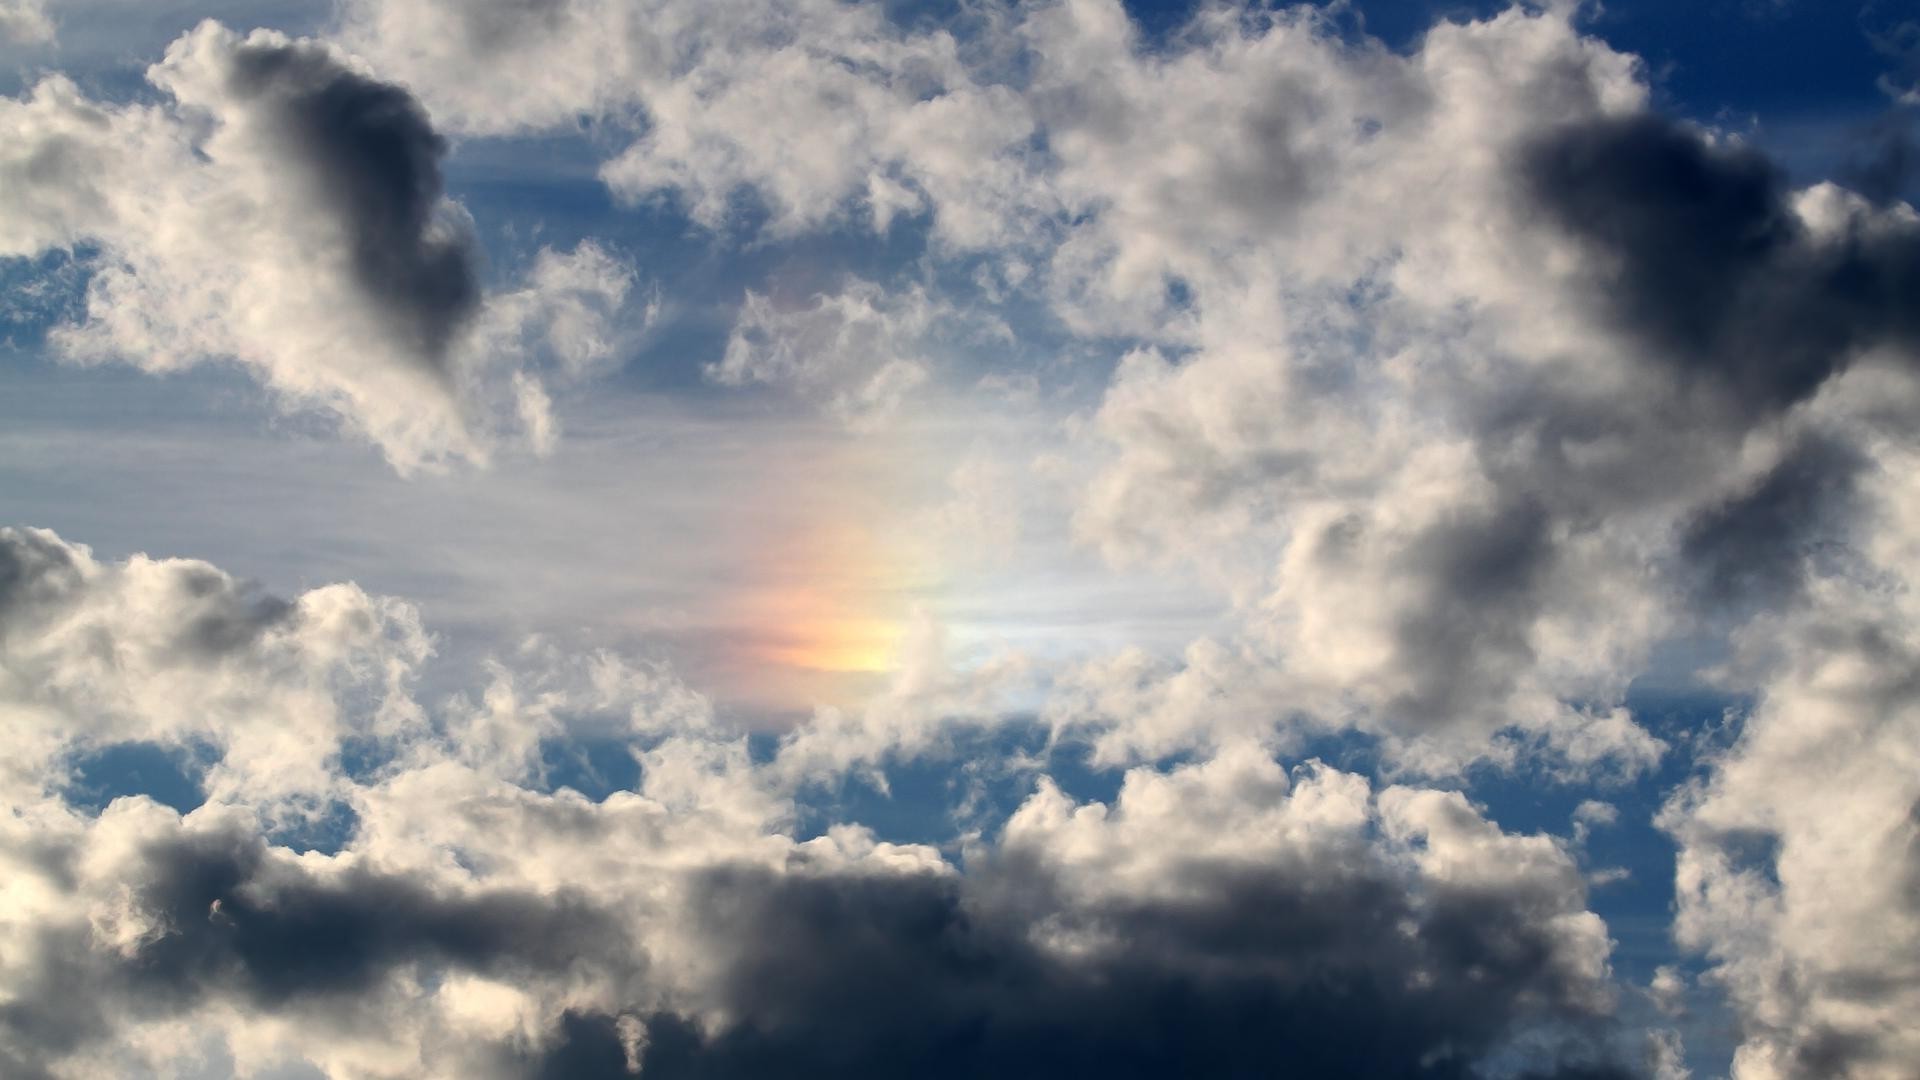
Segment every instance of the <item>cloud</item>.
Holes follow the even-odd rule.
[[[664,666],[536,641],[437,701],[418,700],[430,643],[410,606],[337,584],[280,600],[188,559],[104,561],[48,532],[0,533],[0,721],[8,735],[6,852],[28,881],[0,912],[0,950],[36,957],[1,1018],[14,1071],[122,1073],[226,1054],[238,1073],[304,1061],[332,1075],[1229,1074],[1684,1077],[1678,1035],[1622,1026],[1607,937],[1575,855],[1622,811],[1580,801],[1566,842],[1510,830],[1430,777],[1628,783],[1710,739],[1643,727],[1628,692],[1677,641],[1726,658],[1693,678],[1754,702],[1659,816],[1679,849],[1675,938],[1707,966],[1696,987],[1662,966],[1648,990],[1659,1010],[1717,988],[1734,1010],[1737,1079],[1898,1076],[1915,1046],[1916,615],[1906,583],[1920,549],[1911,418],[1920,399],[1920,217],[1882,192],[1795,186],[1740,138],[1659,115],[1641,62],[1584,33],[1578,4],[1520,5],[1388,48],[1322,10],[1212,4],[1150,46],[1116,0],[967,6],[947,24],[864,3],[353,0],[333,44],[202,26],[150,73],[160,104],[103,105],[56,75],[0,106],[1,251],[73,250],[93,268],[86,316],[52,338],[72,358],[121,357],[155,372],[235,360],[287,401],[332,412],[408,471],[556,439],[554,385],[615,364],[634,272],[602,245],[536,256],[519,286],[483,288],[474,226],[442,188],[443,136],[590,131],[609,190],[759,243],[923,221],[927,256],[898,287],[859,277],[799,300],[751,286],[709,379],[784,392],[859,428],[915,419],[953,338],[1021,323],[1054,345],[1028,403],[1050,427],[1032,499],[963,474],[953,527],[1028,541],[1039,535],[1203,595],[1219,616],[1181,649],[1071,644],[1071,660],[957,664],[930,615],[874,697],[751,741]],[[1089,802],[1047,778],[1018,810],[942,847],[891,843],[802,801],[852,774],[949,753],[958,731],[1026,725],[1031,702],[1049,744],[1086,743],[1094,770],[1128,768],[1117,796]],[[69,799],[83,755],[131,742],[210,753],[203,805],[181,817],[135,797],[94,812]],[[564,761],[588,739],[634,775],[597,798],[567,787]],[[191,988],[178,1005],[49,1015],[31,999],[137,1002],[141,977]],[[1294,758],[1317,738],[1371,756],[1393,784]],[[337,810],[345,824],[313,851],[288,831]],[[322,955],[293,945],[333,934],[358,945]]]
[[[255,114],[248,119],[284,139],[284,153],[303,160],[319,197],[329,203],[347,238],[350,271],[366,297],[379,305],[402,344],[431,363],[442,362],[452,335],[473,313],[479,299],[471,237],[435,219],[444,190],[438,162],[447,149],[418,104],[403,89],[347,71],[325,46],[305,42],[214,42],[214,49],[227,52],[224,72],[220,60],[175,59],[175,68],[219,70],[226,92]],[[159,83],[183,101],[206,101],[220,92],[190,85],[195,75],[184,72]]]
[[[994,863],[966,874],[772,872],[723,867],[697,878],[694,933],[720,969],[708,992],[722,1022],[700,1027],[674,1015],[648,1017],[642,1076],[697,1076],[893,1074],[1162,1076],[1170,1072],[1230,1073],[1288,1068],[1366,1076],[1475,1076],[1492,1046],[1532,1025],[1566,1024],[1565,1044],[1538,1051],[1528,1075],[1633,1075],[1581,1032],[1605,1016],[1604,937],[1578,907],[1578,876],[1549,842],[1499,836],[1456,797],[1391,789],[1373,803],[1362,779],[1321,768],[1304,773],[1296,790],[1272,763],[1232,755],[1166,776],[1135,771],[1114,807],[1076,807],[1049,786],[1012,817]],[[605,1076],[622,1060],[608,1023],[579,1030],[562,1051],[585,1060],[594,1041]],[[1226,850],[1253,837],[1276,837],[1269,851]],[[1212,840],[1181,849],[1179,840],[1199,835]]]
[[[8,528],[0,532],[0,714],[10,751],[0,784],[14,800],[57,780],[65,754],[135,741],[183,749],[210,742],[222,755],[205,780],[214,799],[291,809],[324,799],[334,784],[331,764],[348,737],[395,738],[413,721],[406,685],[431,648],[412,608],[345,585],[322,586],[288,601],[268,595],[200,561],[133,556],[121,563],[101,563],[88,549],[45,531]]]
[[[942,314],[921,290],[893,297],[872,283],[855,280],[838,293],[816,295],[807,305],[782,311],[767,296],[749,291],[727,342],[722,360],[706,367],[707,377],[723,385],[740,386],[754,383],[789,386],[799,393],[820,400],[831,413],[850,424],[863,427],[881,420],[930,377],[927,361],[919,353],[936,317]]]
[[[46,13],[43,0],[8,0],[0,5],[0,40],[24,44],[40,44],[51,42],[55,35],[55,26],[52,20]]]
[[[1137,335],[1086,429],[1094,468],[1074,518],[1080,536],[1118,562],[1193,567],[1240,615],[1241,635],[1164,674],[1165,693],[1105,694],[1104,745],[1165,753],[1269,725],[1276,746],[1296,732],[1348,727],[1374,733],[1401,767],[1446,772],[1474,760],[1543,762],[1562,775],[1637,774],[1666,751],[1620,704],[1658,642],[1708,621],[1791,599],[1803,561],[1842,558],[1863,406],[1848,388],[1911,379],[1914,215],[1825,185],[1796,192],[1757,150],[1653,114],[1635,60],[1579,33],[1567,10],[1514,8],[1480,21],[1438,24],[1406,55],[1348,37],[1312,13],[1199,17],[1169,49],[1142,50],[1117,10],[1089,2],[1042,8],[1022,28],[1039,49],[1054,177],[1082,210],[1049,252],[1047,297],[1079,335]],[[1177,724],[1164,706],[1181,683],[1227,687]],[[1232,199],[1205,196],[1216,184],[1253,203],[1242,222]],[[1251,155],[1272,185],[1234,179]],[[1180,122],[1185,101],[1227,121]],[[1262,127],[1261,110],[1278,98],[1292,107]]]
[[[1571,856],[1552,838],[1505,833],[1455,793],[1388,787],[1316,763],[1291,772],[1246,743],[1171,770],[1133,769],[1111,805],[1075,803],[1048,780],[1005,821],[997,842],[973,840],[963,869],[931,847],[885,843],[852,823],[800,840],[783,760],[759,761],[668,673],[599,653],[578,660],[539,641],[492,668],[483,694],[431,707],[410,697],[420,644],[394,654],[378,645],[408,609],[337,584],[273,602],[202,562],[105,562],[47,532],[10,530],[0,551],[0,629],[8,646],[0,717],[48,721],[42,740],[198,738],[218,748],[205,803],[183,815],[137,795],[92,810],[66,801],[57,755],[13,754],[0,847],[13,875],[0,915],[0,941],[16,960],[0,979],[0,1059],[12,1075],[260,1070],[305,1064],[329,1076],[762,1075],[772,1064],[795,1075],[923,1069],[936,1076],[1107,1069],[1122,1075],[1308,1066],[1380,1075],[1633,1076],[1631,1048],[1615,1025],[1607,940]],[[593,800],[477,750],[483,725],[549,738],[608,737],[635,757],[638,781]],[[263,731],[294,731],[351,819],[325,851],[293,843],[273,808],[302,794],[283,759],[240,752]],[[381,725],[353,730],[344,721],[369,705],[367,679],[385,688]],[[357,766],[332,750],[366,737]],[[350,605],[324,622],[315,597]]]
[[[1076,536],[1120,564],[1191,568],[1233,611],[1233,630],[1191,644],[1184,662],[1099,659],[1060,679],[1051,722],[1097,740],[1103,762],[1219,744],[1252,732],[1281,747],[1302,729],[1370,732],[1399,767],[1436,772],[1538,759],[1560,774],[1631,777],[1667,751],[1622,705],[1627,687],[1659,642],[1730,606],[1729,567],[1760,549],[1799,551],[1787,505],[1750,533],[1729,519],[1742,495],[1726,482],[1772,454],[1778,467],[1794,437],[1848,452],[1845,432],[1763,431],[1842,376],[1911,348],[1912,215],[1825,187],[1796,193],[1757,151],[1654,114],[1640,62],[1585,34],[1568,6],[1517,6],[1480,20],[1440,23],[1402,54],[1314,9],[1203,8],[1165,47],[1146,48],[1121,4],[1084,0],[978,12],[949,25],[891,19],[879,6],[795,4],[761,20],[735,20],[717,8],[560,3],[533,9],[372,0],[349,9],[346,39],[408,79],[437,110],[479,130],[553,129],[580,113],[639,132],[602,170],[617,192],[673,191],[708,226],[731,220],[742,190],[764,202],[773,236],[924,210],[944,255],[978,247],[1033,272],[1011,287],[1043,303],[1075,342],[1124,354],[1070,447],[1087,481],[1069,493]],[[789,385],[847,416],[886,408],[927,369],[916,319],[942,300],[911,288],[890,297],[862,284],[794,309],[752,293],[714,378]],[[491,64],[523,65],[532,90],[520,103],[494,102],[501,84],[471,77]],[[936,108],[967,118],[943,125],[913,119]]]
[[[1795,599],[1804,587],[1810,562],[1820,557],[1822,548],[1834,553],[1843,546],[1854,510],[1856,476],[1870,464],[1855,450],[1844,444],[1810,436],[1789,450],[1752,488],[1706,510],[1686,527],[1680,554],[1698,573],[1706,600],[1713,604],[1744,604],[1756,608],[1770,608]]]
[[[821,706],[807,722],[783,734],[771,769],[788,784],[825,783],[860,768],[882,788],[886,784],[880,767],[887,762],[937,755],[954,733],[969,728],[993,728],[1005,721],[1011,702],[1030,682],[1030,659],[1005,648],[984,660],[964,667],[954,664],[946,629],[924,610],[914,612],[898,646],[887,686],[856,707]]]
[[[372,442],[403,472],[464,460],[480,461],[527,416],[541,354],[500,347],[504,324],[568,320],[575,341],[604,336],[632,276],[592,245],[542,256],[524,290],[488,297],[479,283],[479,252],[464,210],[444,197],[440,163],[447,145],[406,89],[377,79],[332,46],[262,30],[241,37],[210,21],[176,41],[147,77],[171,104],[114,106],[90,101],[64,76],[51,76],[0,108],[9,149],[0,166],[18,195],[0,225],[0,255],[29,256],[50,248],[77,249],[91,266],[84,317],[52,332],[57,348],[76,361],[120,360],[160,374],[215,360],[238,363],[291,407],[321,411]],[[590,293],[604,299],[583,309],[578,298]]]
[[[1673,365],[1683,384],[1702,383],[1741,410],[1770,413],[1804,399],[1863,350],[1888,342],[1909,351],[1920,345],[1920,328],[1906,299],[1920,286],[1920,225],[1896,215],[1856,222],[1839,234],[1815,235],[1792,205],[1781,173],[1756,152],[1734,145],[1718,145],[1663,118],[1642,116],[1578,125],[1549,134],[1528,149],[1524,169],[1534,197],[1552,219],[1593,248],[1597,272],[1593,293],[1608,320],[1659,361]]]
[[[1910,766],[1920,745],[1920,716],[1914,693],[1917,651],[1907,604],[1828,576],[1815,580],[1806,612],[1767,619],[1742,639],[1750,663],[1768,656],[1761,696],[1735,744],[1703,780],[1676,793],[1659,820],[1679,841],[1677,939],[1710,959],[1708,979],[1725,990],[1736,1010],[1742,1036],[1732,1075],[1743,1078],[1897,1076],[1920,1050],[1905,1019],[1920,996],[1920,978],[1908,958],[1920,933],[1914,811],[1920,797]]]
[[[842,219],[851,200],[881,232],[898,214],[934,213],[937,229],[957,243],[978,246],[1007,236],[1001,212],[1018,191],[1020,152],[1033,127],[1020,100],[1004,88],[976,83],[962,45],[949,30],[905,31],[878,5],[812,0],[769,8],[758,4],[620,3],[580,0],[535,4],[504,0],[475,4],[422,0],[356,0],[342,12],[342,36],[351,48],[421,92],[434,112],[460,131],[487,133],[565,129],[587,117],[630,141],[600,171],[612,191],[629,201],[673,193],[700,224],[718,228],[735,216],[739,195],[756,195],[774,231],[792,233]]]

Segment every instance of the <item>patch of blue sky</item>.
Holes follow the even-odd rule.
[[[595,802],[601,802],[614,793],[637,791],[641,785],[642,771],[636,752],[641,747],[634,740],[610,735],[577,735],[569,737],[541,740],[539,781],[528,787],[549,793],[568,788]]]
[[[930,844],[959,861],[964,839],[993,842],[1009,816],[1037,791],[1044,776],[1077,801],[1111,803],[1119,793],[1125,770],[1092,765],[1090,746],[1074,741],[1051,742],[1048,729],[1030,717],[1006,717],[990,728],[959,728],[946,736],[938,752],[884,763],[875,771],[854,770],[828,785],[811,785],[801,790],[795,833],[800,840],[821,836],[833,825],[859,823],[885,842]],[[770,758],[777,744],[771,736],[755,737],[756,754]]]
[[[206,793],[203,783],[207,769],[217,760],[217,749],[210,746],[175,747],[148,742],[128,742],[83,748],[74,754],[67,763],[69,781],[61,794],[74,807],[97,814],[116,799],[142,795],[184,814],[205,803]]]
[[[334,799],[304,815],[292,817],[265,830],[263,834],[268,843],[299,853],[312,852],[323,855],[336,855],[352,842],[359,825],[359,816],[348,803]]]

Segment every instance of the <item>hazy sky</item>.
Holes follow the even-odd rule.
[[[0,967],[0,1076],[17,1077],[1131,1076],[1911,1078],[1920,1035],[1920,602],[1908,585],[1920,543],[1920,11],[1892,0],[1314,4],[785,0],[0,0]]]

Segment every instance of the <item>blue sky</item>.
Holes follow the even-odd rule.
[[[1920,1050],[1914,805],[1920,802],[1914,416],[1920,408],[1920,13],[1887,1],[1305,4],[338,0],[310,3],[0,0],[0,738],[1,849],[19,882],[0,891],[0,1073],[25,1076],[1363,1075],[1449,1077],[1898,1077]]]

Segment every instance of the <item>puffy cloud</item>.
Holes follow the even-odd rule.
[[[1579,33],[1567,8],[1514,8],[1482,21],[1438,24],[1406,55],[1342,33],[1315,11],[1203,13],[1169,49],[1143,50],[1115,6],[1087,2],[1045,6],[1022,26],[1041,56],[1034,83],[1058,181],[1081,212],[1051,251],[1048,285],[1055,309],[1083,335],[1119,332],[1149,339],[1122,360],[1088,430],[1098,465],[1075,515],[1079,534],[1116,560],[1191,564],[1219,586],[1243,618],[1242,640],[1201,647],[1160,676],[1162,688],[1061,701],[1072,722],[1111,729],[1101,745],[1163,754],[1261,727],[1348,726],[1375,733],[1399,765],[1432,772],[1541,754],[1567,775],[1645,770],[1665,751],[1619,704],[1658,641],[1708,625],[1719,629],[1793,596],[1805,555],[1839,560],[1854,517],[1863,406],[1844,385],[1903,381],[1916,346],[1909,313],[1916,218],[1903,206],[1877,207],[1826,184],[1796,193],[1757,151],[1649,113],[1635,60]],[[1187,102],[1224,122],[1181,120]],[[1240,701],[1271,702],[1250,722]]]
[[[223,999],[239,1011],[297,1011],[307,1006],[348,1027],[408,969],[441,963],[499,981],[519,983],[607,960],[618,963],[634,954],[608,945],[619,940],[620,927],[568,894],[547,896],[484,888],[465,895],[412,874],[383,872],[349,860],[315,866],[266,845],[244,815],[202,813],[182,823],[148,803],[115,803],[88,831],[85,846],[73,849],[72,914],[34,926],[8,988],[14,1002],[3,1021],[11,1049],[25,1057],[76,1048],[110,1033],[128,1016],[151,1022]],[[85,1008],[56,1007],[57,1000],[83,989]]]
[[[603,648],[576,655],[538,637],[525,640],[510,661],[488,660],[487,683],[476,699],[458,695],[444,710],[443,726],[455,756],[476,770],[522,784],[544,773],[543,745],[559,738],[600,738],[623,742],[639,738],[708,732],[715,724],[712,705],[706,698],[683,684],[663,665],[635,663]]]
[[[264,600],[206,564],[139,558],[108,565],[48,532],[8,531],[0,581],[10,719],[55,718],[44,739],[84,740],[89,729],[159,740],[188,737],[174,705],[190,707],[193,734],[222,750],[206,802],[183,815],[137,795],[93,811],[66,800],[55,757],[14,755],[0,850],[10,867],[0,939],[12,961],[0,979],[0,1062],[20,1077],[109,1073],[246,1075],[302,1065],[328,1076],[706,1076],[873,1073],[1054,1075],[1063,1069],[1131,1075],[1297,1067],[1392,1076],[1633,1076],[1633,1051],[1615,1025],[1607,940],[1570,855],[1552,838],[1505,833],[1457,794],[1391,786],[1315,764],[1290,773],[1247,743],[1174,770],[1134,769],[1111,806],[1076,803],[1046,780],[989,844],[973,841],[962,870],[932,848],[885,843],[857,824],[799,840],[783,761],[757,762],[669,673],[598,652],[574,656],[538,640],[492,668],[484,695],[431,708],[389,699],[386,750],[351,768],[328,757],[381,655],[408,672],[421,651],[379,652],[405,608],[335,585],[286,603]],[[286,762],[239,752],[260,728],[299,729],[353,818],[330,852],[291,847],[269,811]],[[627,748],[641,768],[634,784],[596,799],[545,785],[513,755],[485,754],[484,728],[546,738],[597,734]],[[360,601],[324,635],[312,612],[316,594]]]
[[[1823,425],[1848,419],[1855,440],[1837,486],[1819,498],[1845,501],[1840,515],[1822,501],[1813,509],[1827,520],[1783,531],[1791,542],[1750,561],[1755,570],[1792,585],[1740,626],[1719,676],[1724,685],[1753,692],[1730,745],[1713,755],[1706,773],[1673,794],[1658,821],[1679,843],[1676,938],[1709,960],[1702,986],[1726,992],[1742,1036],[1732,1071],[1739,1078],[1892,1077],[1907,1071],[1917,1050],[1908,1016],[1920,991],[1920,975],[1909,960],[1920,923],[1912,886],[1917,874],[1914,809],[1920,802],[1913,766],[1920,749],[1920,718],[1913,689],[1920,652],[1909,579],[1916,542],[1913,440],[1896,425],[1886,427],[1871,398],[1904,415],[1904,375],[1856,371],[1823,388],[1808,408]],[[1801,489],[1816,472],[1793,464],[1786,480],[1771,472],[1755,491]],[[1782,530],[1756,513],[1755,533]],[[1804,497],[1794,493],[1762,502],[1792,502]]]
[[[1575,779],[1639,777],[1674,750],[1626,709],[1628,687],[1673,638],[1731,642],[1722,688],[1759,694],[1736,739],[1661,815],[1680,848],[1677,934],[1737,1013],[1736,1077],[1895,1076],[1914,1058],[1914,833],[1913,450],[1920,216],[1825,184],[1802,190],[1739,138],[1659,117],[1637,61],[1580,32],[1577,4],[1528,5],[1433,29],[1403,53],[1351,32],[1326,11],[1210,4],[1165,45],[1146,47],[1118,0],[971,7],[945,28],[866,3],[354,0],[333,46],[202,28],[153,72],[170,106],[101,106],[56,77],[0,108],[0,169],[21,196],[0,222],[5,251],[98,246],[90,317],[58,337],[78,357],[128,351],[154,369],[233,356],[283,393],[345,415],[404,468],[484,454],[499,422],[549,443],[556,426],[539,367],[584,374],[605,364],[632,274],[599,248],[541,257],[521,292],[478,289],[470,229],[438,187],[438,134],[599,128],[605,183],[628,200],[667,194],[708,228],[764,213],[767,237],[928,215],[931,282],[970,268],[981,297],[1044,304],[1065,356],[1118,359],[1058,446],[1053,524],[1116,564],[1187,574],[1223,599],[1221,624],[1173,655],[1128,648],[1044,673],[1043,726],[1092,745],[1096,768],[1138,764],[1111,805],[1075,801],[1049,782],[963,863],[844,824],[808,841],[794,834],[808,785],[939,748],[960,727],[1004,723],[1019,665],[957,670],[928,622],[890,688],[754,748],[662,669],[535,647],[433,709],[406,694],[426,649],[409,610],[340,585],[276,603],[196,563],[101,563],[53,536],[12,533],[0,572],[5,718],[29,750],[11,765],[9,855],[33,874],[6,932],[31,951],[36,990],[130,980],[122,959],[163,944],[201,995],[181,1007],[60,1028],[29,1010],[8,1014],[17,1071],[185,1059],[192,1026],[247,1066],[304,1059],[333,1074],[674,1075],[1238,1071],[1493,1076],[1687,1074],[1677,1036],[1659,1031],[1632,1068],[1613,1028],[1607,939],[1567,847],[1503,830],[1459,794],[1274,763],[1318,734],[1361,732],[1399,780],[1493,763]],[[954,309],[930,286],[893,292],[853,279],[796,307],[751,291],[712,379],[780,387],[857,423],[904,407]],[[181,819],[137,800],[92,815],[68,804],[59,773],[78,746],[129,740],[218,747],[205,806]],[[249,959],[301,919],[345,927],[378,948],[340,960],[366,1009],[324,993],[263,994]],[[596,799],[553,785],[552,744],[594,732],[638,767],[632,787]],[[352,830],[334,855],[278,849],[276,813],[325,798],[350,806]],[[184,886],[153,861],[210,866],[220,894]],[[1670,966],[1649,987],[1663,1010],[1691,991]],[[1571,826],[1576,845],[1615,816],[1587,801]],[[237,221],[261,242],[236,258],[217,229]],[[394,909],[390,927],[366,924],[358,891]],[[610,944],[577,964],[579,927]],[[335,976],[286,961],[304,984]]]
[[[134,556],[122,563],[101,563],[86,549],[44,531],[6,528],[0,539],[0,719],[10,751],[3,775],[5,792],[16,801],[61,778],[69,754],[125,743],[151,743],[183,749],[209,742],[221,755],[205,780],[211,797],[237,803],[310,805],[330,794],[341,745],[350,738],[401,740],[419,719],[408,695],[408,681],[431,649],[414,611],[405,604],[370,596],[352,585],[321,586],[288,601],[269,596],[201,561]]]
[[[0,225],[0,254],[26,256],[52,247],[78,248],[92,265],[84,318],[52,333],[58,348],[76,361],[122,360],[158,373],[212,360],[237,362],[290,405],[324,411],[370,440],[402,471],[453,461],[482,461],[506,430],[539,426],[541,393],[520,330],[543,327],[560,337],[533,342],[553,348],[568,367],[597,350],[632,275],[589,244],[570,254],[543,253],[523,289],[489,298],[479,284],[478,251],[466,212],[443,196],[440,162],[447,146],[412,96],[328,45],[258,30],[244,38],[210,21],[176,41],[147,75],[171,104],[114,106],[90,101],[66,78],[52,75],[0,109],[8,149],[0,166],[14,197]]]
[[[926,210],[948,245],[995,245],[1073,335],[1091,341],[1138,338],[1090,419],[1081,448],[1098,463],[1077,498],[1077,533],[1115,559],[1196,564],[1235,606],[1240,633],[1188,653],[1238,665],[1225,703],[1191,689],[1219,678],[1174,664],[1164,690],[1097,686],[1128,661],[1099,662],[1066,678],[1056,726],[1099,729],[1103,760],[1217,744],[1236,733],[1303,722],[1375,733],[1401,766],[1442,772],[1542,751],[1566,774],[1642,772],[1665,751],[1619,704],[1655,644],[1719,607],[1737,614],[1739,538],[1767,499],[1822,499],[1848,459],[1844,435],[1759,429],[1876,350],[1910,348],[1911,216],[1823,190],[1796,193],[1751,149],[1651,115],[1637,60],[1580,33],[1569,6],[1516,7],[1482,20],[1436,25],[1409,53],[1395,53],[1313,9],[1204,8],[1168,48],[1147,49],[1119,3],[1083,0],[973,13],[949,28],[893,19],[879,5],[795,3],[750,20],[715,5],[447,5],[416,0],[367,0],[346,10],[344,39],[416,88],[441,117],[465,131],[553,129],[583,114],[639,133],[602,171],[617,192],[677,191],[696,220],[720,225],[741,189],[758,193],[777,233],[824,226],[863,208],[881,228],[896,210]],[[845,417],[872,419],[928,373],[924,339],[943,302],[915,289],[892,297],[860,282],[792,309],[751,292],[713,379],[787,385]],[[1779,475],[1743,496],[1725,483],[1770,455]],[[1686,261],[1657,259],[1658,244],[1675,233],[1693,237]],[[475,72],[524,75],[512,101]],[[1757,303],[1780,328],[1740,320]],[[1703,402],[1715,423],[1683,422]]]
[[[1909,610],[1830,579],[1816,584],[1810,612],[1774,619],[1747,635],[1745,646],[1774,654],[1776,666],[1738,741],[1716,764],[1708,779],[1677,794],[1661,821],[1679,840],[1677,939],[1712,959],[1711,978],[1729,994],[1741,1019],[1743,1039],[1732,1068],[1737,1078],[1894,1077],[1909,1069],[1917,1048],[1909,1017],[1920,992],[1920,976],[1910,959],[1920,926],[1912,885],[1917,873],[1914,810],[1920,799],[1913,766],[1920,751],[1920,717],[1913,695],[1916,649]]]
[[[759,195],[777,231],[797,231],[839,219],[855,200],[882,231],[896,214],[932,211],[943,234],[960,243],[981,244],[1010,235],[1003,210],[1017,203],[1020,151],[1033,129],[1022,100],[1005,88],[976,82],[962,44],[946,29],[911,32],[894,23],[880,5],[811,0],[779,4],[585,1],[528,4],[518,0],[454,3],[437,0],[356,0],[343,10],[343,38],[383,70],[420,89],[432,110],[457,130],[483,132],[553,129],[590,117],[635,133],[632,143],[603,166],[602,177],[615,192],[630,199],[677,192],[696,221],[715,227],[728,220],[742,191]]]
[[[1236,632],[1193,644],[1184,664],[1114,656],[1069,674],[1049,711],[1058,729],[1092,731],[1104,761],[1210,746],[1261,729],[1278,746],[1300,725],[1372,732],[1399,766],[1437,772],[1542,753],[1563,774],[1637,775],[1666,751],[1620,704],[1662,639],[1739,619],[1790,591],[1797,553],[1844,525],[1852,436],[1794,416],[1818,390],[1912,347],[1913,214],[1824,187],[1798,193],[1752,148],[1654,115],[1638,60],[1580,32],[1575,5],[1519,5],[1480,20],[1438,23],[1408,52],[1395,52],[1314,8],[1203,7],[1165,47],[1147,47],[1119,2],[1078,0],[976,12],[946,26],[889,17],[880,5],[791,3],[756,21],[708,6],[563,3],[532,9],[371,0],[349,9],[347,38],[406,77],[443,113],[482,127],[552,126],[581,111],[618,125],[637,107],[647,126],[603,173],[616,190],[674,189],[711,225],[743,187],[767,202],[776,232],[824,225],[862,207],[882,226],[896,205],[927,209],[948,245],[988,244],[1077,339],[1131,345],[1073,449],[1091,467],[1073,497],[1076,534],[1117,562],[1191,565],[1233,605]],[[926,366],[912,346],[915,315],[941,302],[913,290],[891,299],[858,288],[788,311],[753,293],[715,378],[788,383],[844,412],[888,402]],[[1006,138],[973,141],[992,125],[911,123],[914,141],[886,139],[916,109],[990,106]],[[474,79],[473,56],[527,68],[536,94],[487,110],[501,83]],[[819,159],[787,136],[813,131]]]
[[[1592,294],[1604,317],[1654,361],[1673,365],[1684,387],[1699,385],[1741,411],[1772,412],[1804,399],[1865,349],[1888,343],[1910,352],[1920,345],[1920,325],[1906,300],[1920,287],[1920,223],[1910,213],[1871,217],[1860,212],[1839,228],[1815,229],[1796,208],[1778,171],[1756,151],[1717,144],[1662,118],[1641,115],[1576,124],[1548,133],[1528,148],[1522,168],[1532,196],[1557,223],[1594,249]]]
[[[723,871],[703,878],[698,933],[723,962],[715,991],[727,1022],[705,1033],[674,1023],[650,1023],[645,1075],[751,1076],[774,1066],[801,1076],[868,1073],[1146,1076],[1296,1068],[1359,1075],[1473,1075],[1500,1041],[1531,1025],[1565,1025],[1567,1062],[1592,1053],[1597,1075],[1615,1075],[1581,1028],[1606,1014],[1604,931],[1581,907],[1579,876],[1550,840],[1502,836],[1455,796],[1392,789],[1375,800],[1363,779],[1319,767],[1302,773],[1298,784],[1258,753],[1235,753],[1169,774],[1134,771],[1114,806],[1076,805],[1048,784],[1014,815],[987,866],[966,873],[838,874]],[[1551,1049],[1531,1065],[1548,1076],[1560,1060]]]
[[[1869,464],[1859,452],[1846,444],[1810,435],[1787,451],[1751,488],[1701,512],[1685,528],[1680,555],[1699,575],[1704,599],[1711,604],[1769,608],[1797,598],[1811,564],[1824,555],[1833,558],[1849,536],[1857,475]]]

